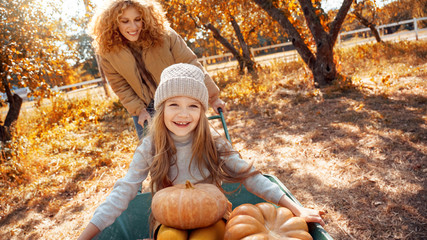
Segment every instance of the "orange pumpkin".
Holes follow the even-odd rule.
[[[228,203],[228,201],[224,194],[213,184],[200,184],[192,185],[188,180],[185,184],[180,184],[165,188],[157,192],[153,197],[151,207],[154,218],[161,223],[167,226],[179,229],[190,229],[206,227],[215,223],[222,218],[226,211]]]
[[[307,240],[312,240],[311,236],[308,232],[308,226],[304,219],[299,217],[295,217],[289,209],[281,207],[277,208],[273,205],[269,203],[260,203],[255,205],[249,204],[243,204],[234,209],[230,216],[229,220],[226,225],[225,235],[224,240],[239,240],[243,239],[260,240],[281,240],[290,239],[294,240],[298,239]]]

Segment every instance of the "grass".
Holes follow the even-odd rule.
[[[314,89],[310,81],[310,73],[301,62],[284,64],[278,61],[260,70],[260,79],[254,80],[249,76],[240,76],[233,70],[216,74],[215,79],[221,90],[221,98],[227,101],[227,122],[234,145],[244,158],[254,162],[255,166],[263,172],[275,175],[292,191],[299,201],[308,206],[328,210],[326,230],[336,239],[425,239],[427,230],[425,181],[427,170],[427,109],[427,43],[421,41],[363,45],[337,51],[337,64],[341,74],[335,85],[321,90]],[[116,98],[106,99],[99,92],[73,98],[57,97],[38,109],[24,109],[15,127],[13,140],[2,146],[0,189],[0,239],[53,239],[59,237],[76,238],[88,222],[94,210],[110,191],[115,181],[125,173],[137,143],[132,121]]]

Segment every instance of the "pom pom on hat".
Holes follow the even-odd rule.
[[[193,65],[189,64],[182,63],[178,63],[170,66],[164,69],[161,75],[161,80],[159,84],[155,93],[154,100],[154,106],[156,110],[165,101],[170,98],[180,96],[184,96],[192,98],[198,100],[203,106],[207,111],[208,107],[208,91],[204,83],[205,74],[201,69]]]

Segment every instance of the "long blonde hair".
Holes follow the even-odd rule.
[[[203,177],[206,179],[209,176],[204,176],[203,169],[205,168],[211,173],[209,177],[213,184],[217,185],[221,189],[221,181],[234,182],[239,182],[248,177],[257,174],[259,171],[251,171],[252,165],[248,165],[248,168],[238,173],[238,176],[225,167],[224,157],[237,153],[231,146],[227,144],[227,140],[223,138],[219,135],[214,137],[211,133],[211,129],[203,107],[202,106],[199,122],[195,129],[193,134],[192,153],[192,161],[197,161],[197,165]],[[169,169],[172,165],[176,164],[176,160],[175,156],[177,151],[174,143],[164,122],[164,109],[165,101],[158,108],[151,124],[149,135],[146,137],[151,137],[153,141],[153,152],[154,158],[150,167],[151,183],[150,182],[152,194],[161,189],[172,185],[173,179],[169,179],[168,175]],[[217,143],[222,144],[221,149],[226,149],[219,151]]]
[[[120,17],[126,9],[133,7],[140,12],[143,22],[142,30],[138,39],[135,43],[143,48],[147,48],[162,45],[164,37],[167,33],[169,25],[166,15],[161,5],[154,0],[111,0],[103,6],[97,9],[97,11],[89,23],[88,28],[88,33],[93,39],[93,45],[95,48],[97,53],[101,55],[126,47],[128,40],[120,33],[118,25]]]

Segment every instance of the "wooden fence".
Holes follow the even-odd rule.
[[[410,40],[418,40],[423,38],[427,38],[427,28],[419,29],[419,21],[427,21],[427,17],[422,18],[416,18],[400,22],[376,26],[383,40],[392,40],[394,39],[401,40],[405,39]],[[287,62],[298,60],[299,56],[295,50],[294,50],[291,42],[284,43],[250,49],[251,53],[257,63],[266,62],[276,59],[282,59]],[[199,62],[209,71],[214,71],[237,67],[237,62],[231,53],[226,53],[221,55],[217,55],[199,58]],[[371,37],[369,28],[365,28],[347,32],[343,32],[339,34],[337,47],[340,47],[367,43],[375,41],[375,38]],[[91,85],[94,87],[103,81],[100,78],[92,80],[65,86],[55,87],[52,89],[58,91],[87,85]],[[399,26],[403,26],[404,30],[399,29],[398,31],[391,33],[390,29]],[[272,53],[267,52],[275,49],[276,52]],[[284,51],[278,51],[278,49],[288,49]],[[408,30],[404,28],[412,28],[412,30]]]

